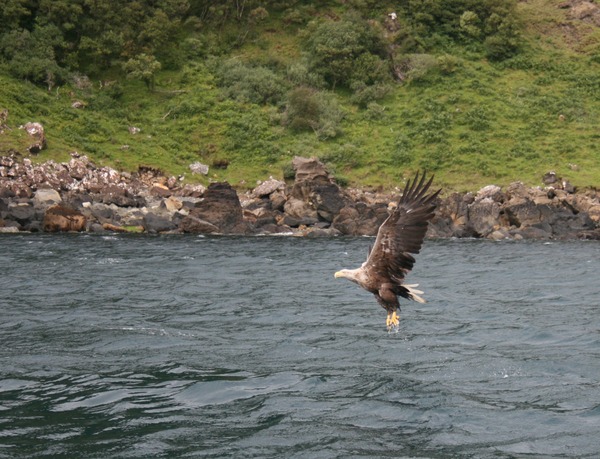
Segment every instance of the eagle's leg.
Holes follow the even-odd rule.
[[[390,330],[399,326],[399,315],[397,314],[397,310],[390,312],[388,310],[388,314],[386,320],[386,325],[389,331]]]

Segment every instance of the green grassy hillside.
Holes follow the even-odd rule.
[[[541,176],[550,169],[580,187],[600,186],[600,27],[589,20],[573,17],[572,9],[558,7],[563,1],[533,0],[516,5],[521,33],[520,51],[508,59],[491,61],[471,46],[453,42],[414,57],[411,76],[388,85],[384,95],[364,101],[347,88],[297,89],[296,98],[321,104],[323,121],[309,129],[292,129],[289,120],[294,66],[305,55],[306,25],[288,21],[290,13],[274,13],[254,28],[240,46],[234,46],[216,57],[200,54],[177,69],[157,72],[153,91],[143,83],[110,71],[94,77],[78,77],[50,90],[12,77],[7,63],[0,66],[0,109],[9,109],[8,130],[0,136],[0,155],[15,150],[25,154],[28,140],[18,125],[34,120],[44,124],[49,145],[34,161],[65,160],[73,150],[90,156],[96,163],[133,171],[140,165],[157,167],[169,174],[186,174],[188,181],[226,180],[239,188],[252,188],[258,180],[286,175],[293,156],[317,156],[329,165],[342,184],[388,188],[399,185],[404,177],[421,168],[436,173],[438,183],[455,190],[475,190],[490,183],[504,185],[518,179],[532,185],[541,184]],[[274,97],[285,89],[276,102],[252,100],[252,96],[242,97],[254,68],[268,73],[256,76],[258,82],[272,81]],[[199,36],[205,40],[225,40],[232,27],[205,28]],[[197,160],[212,166],[208,177],[192,176],[187,166]],[[343,7],[335,4],[312,12],[313,16],[341,15]],[[385,22],[385,6],[371,19]],[[85,108],[71,108],[74,101],[84,102]],[[137,134],[130,133],[129,127],[140,128]]]

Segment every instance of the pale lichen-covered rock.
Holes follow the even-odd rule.
[[[37,122],[29,122],[24,125],[20,126],[20,128],[24,129],[32,139],[33,143],[28,147],[28,151],[33,154],[39,153],[42,150],[46,148],[47,144],[44,127],[41,123]]]
[[[285,186],[285,182],[279,180],[273,179],[272,177],[267,180],[261,183],[252,191],[252,195],[256,197],[261,197],[270,195],[276,191],[284,190],[286,185]]]
[[[209,166],[201,163],[200,162],[196,162],[189,165],[189,168],[193,174],[206,175],[209,173]]]
[[[56,190],[52,189],[39,189],[34,193],[33,202],[34,207],[39,208],[46,208],[51,206],[62,202],[62,199],[60,195]]]

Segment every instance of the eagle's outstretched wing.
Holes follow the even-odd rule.
[[[436,205],[435,200],[441,190],[428,194],[427,193],[433,180],[433,176],[425,183],[426,176],[425,172],[420,179],[418,172],[413,181],[408,181],[396,208],[379,228],[375,243],[362,267],[377,277],[383,277],[399,283],[412,268],[416,259],[411,255],[419,253],[426,233],[429,221],[433,218]]]

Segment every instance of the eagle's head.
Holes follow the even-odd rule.
[[[334,277],[337,278],[341,278],[339,277],[345,278],[352,281],[360,284],[361,276],[362,272],[361,268],[357,269],[343,269],[339,271],[335,272]]]

